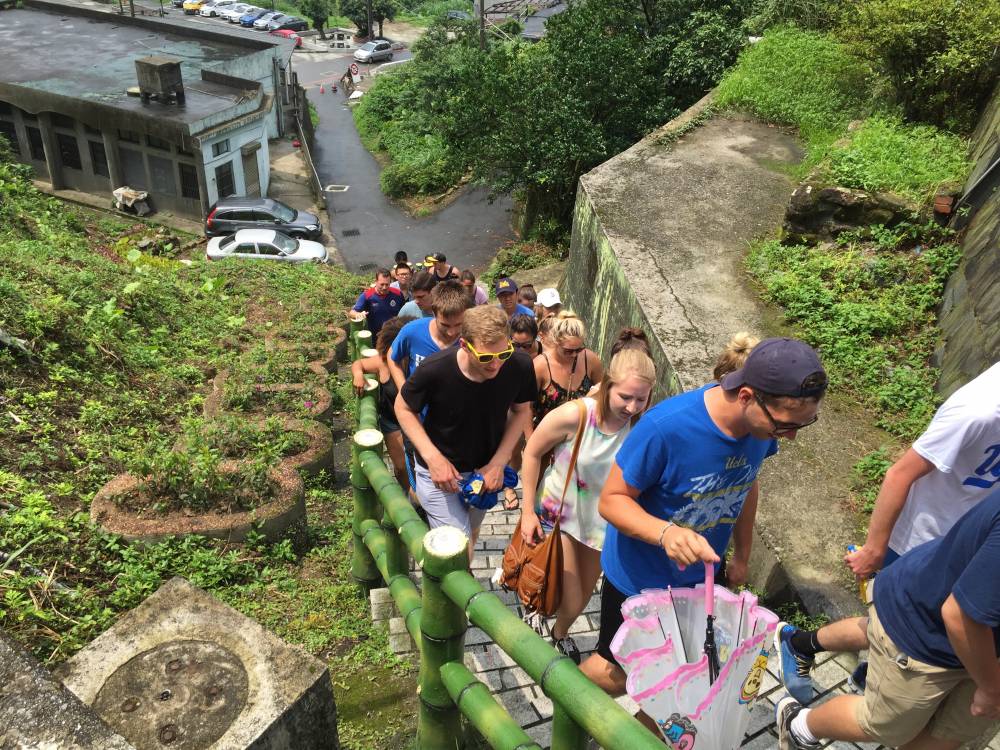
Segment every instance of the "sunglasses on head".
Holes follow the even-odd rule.
[[[481,353],[475,349],[471,343],[463,339],[463,343],[467,349],[477,360],[480,364],[488,364],[497,359],[502,362],[508,360],[514,353],[514,346],[512,342],[508,341],[508,348],[500,352],[491,352]]]

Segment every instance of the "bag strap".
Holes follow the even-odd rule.
[[[562,512],[567,490],[575,470],[586,422],[587,412],[587,406],[583,399],[578,399],[574,402],[578,405],[579,418],[573,448],[564,483],[562,494],[554,525],[557,526],[561,518]]]

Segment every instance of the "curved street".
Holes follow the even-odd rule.
[[[330,83],[338,80],[351,63],[351,53],[297,53],[293,60],[293,67],[320,117],[313,154],[317,171],[324,186],[347,186],[347,191],[325,191],[324,196],[336,242],[347,266],[354,271],[367,271],[378,265],[388,264],[397,250],[406,250],[411,261],[436,251],[444,253],[449,261],[462,268],[472,268],[478,273],[486,268],[500,246],[513,236],[511,225],[511,200],[505,196],[490,204],[485,188],[468,188],[449,206],[426,218],[411,218],[381,192],[379,185],[380,165],[361,142],[343,91],[331,92]],[[410,53],[404,50],[393,59],[406,59]],[[321,81],[325,87],[325,94],[319,94]]]

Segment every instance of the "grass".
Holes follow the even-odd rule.
[[[564,257],[563,249],[536,241],[512,241],[502,247],[485,272],[480,276],[478,283],[490,291],[491,297],[496,279],[508,276],[513,276],[517,271],[533,269],[559,261]]]
[[[717,88],[716,103],[720,106],[746,110],[767,121],[797,127],[808,151],[799,171],[799,177],[819,168],[816,176],[847,187],[895,193],[921,204],[930,201],[940,185],[962,183],[969,170],[965,140],[929,125],[907,125],[893,111],[885,111],[874,101],[872,75],[866,63],[852,55],[848,47],[827,35],[790,28],[781,28],[768,32],[761,41],[747,49]],[[857,129],[847,129],[853,120],[864,120]]]
[[[427,27],[446,14],[450,10],[460,10],[475,16],[474,4],[468,0],[423,0],[425,1],[408,5],[402,12],[398,14],[396,20],[420,27]]]
[[[835,246],[784,246],[777,239],[754,244],[747,258],[749,273],[761,284],[764,298],[781,307],[787,320],[799,329],[803,338],[819,349],[835,388],[848,391],[873,410],[879,426],[904,439],[912,439],[926,426],[936,407],[936,370],[928,365],[938,339],[936,312],[948,277],[957,266],[961,253],[947,232],[932,226],[905,226],[890,230],[880,226],[843,235]]]

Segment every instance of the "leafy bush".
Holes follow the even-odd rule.
[[[261,424],[234,414],[225,414],[211,420],[193,419],[185,424],[185,433],[195,432],[202,436],[210,449],[232,459],[242,459],[255,456],[262,456],[275,465],[281,457],[300,453],[308,447],[309,442],[306,434],[293,430],[286,430],[281,419],[277,417],[269,417]]]
[[[897,435],[911,439],[922,430],[934,412],[936,371],[927,364],[937,342],[936,311],[948,276],[957,266],[961,251],[934,227],[921,227],[911,234],[880,232],[873,238],[844,234],[836,247],[786,246],[775,240],[756,244],[748,256],[748,270],[762,284],[764,297],[784,309],[785,317],[800,328],[802,337],[819,349],[836,387],[848,390],[874,409],[880,426]]]
[[[514,276],[516,272],[540,267],[557,261],[562,258],[562,253],[559,249],[540,242],[530,241],[516,241],[509,243],[502,247],[486,271],[480,276],[479,284],[492,291],[497,279],[508,276]]]
[[[970,167],[966,143],[960,138],[928,125],[908,126],[893,118],[874,116],[865,121],[858,130],[851,134],[846,144],[834,146],[829,153],[831,175],[842,185],[874,191],[888,190],[921,202],[932,199],[938,188],[945,183],[958,184],[964,179]]]
[[[418,26],[428,26],[446,15],[447,11],[454,10],[464,11],[472,16],[476,13],[473,3],[468,0],[418,0],[414,2],[403,2],[403,11],[397,15],[400,20]]]
[[[934,124],[957,132],[969,132],[975,127],[977,116],[996,85],[1000,71],[1000,49],[997,44],[997,31],[1000,27],[1000,3],[994,0],[853,0],[838,31],[839,36],[854,45],[858,55],[871,62],[888,83],[889,94],[900,106],[908,119]]]

